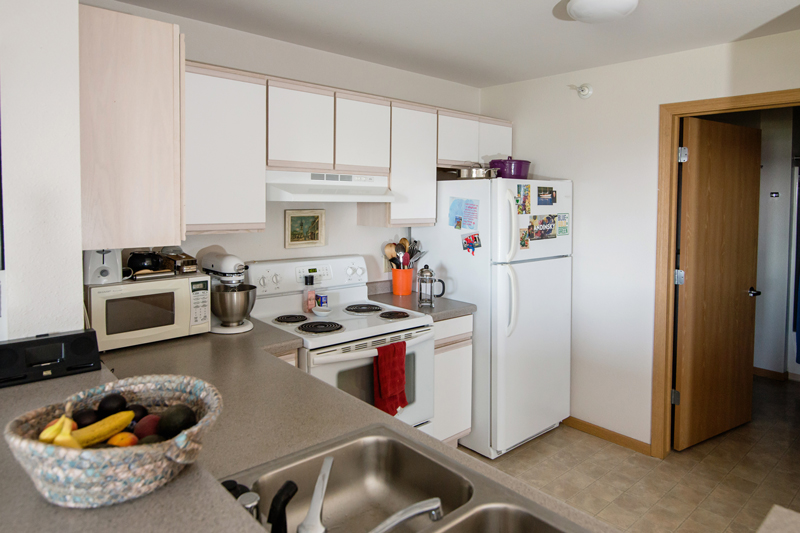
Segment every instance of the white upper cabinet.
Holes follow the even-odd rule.
[[[438,164],[442,166],[467,166],[471,163],[479,163],[480,149],[480,124],[476,116],[441,110],[438,113]]]
[[[390,153],[391,110],[389,101],[344,93],[336,93],[335,154],[335,169],[341,171],[359,171],[384,174],[389,172]]]
[[[390,205],[390,225],[404,226],[434,224],[436,219],[436,197],[437,193],[436,162],[437,116],[433,109],[415,108],[401,104],[393,104],[392,111],[391,131],[392,161],[390,179],[390,187],[396,199]]]
[[[489,119],[481,118],[479,125],[479,139],[480,157],[479,162],[487,167],[492,159],[506,159],[512,156],[512,128],[510,123]]]
[[[269,80],[268,109],[268,166],[279,168],[332,170],[334,162],[334,91],[320,87]]]
[[[247,73],[236,73],[230,69],[219,70],[188,64],[185,83],[185,163],[185,193],[187,233],[209,232],[254,231],[264,230],[266,222],[266,186],[265,182],[267,97],[266,77]],[[219,201],[220,189],[235,194],[235,201]]]

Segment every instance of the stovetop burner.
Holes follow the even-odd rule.
[[[324,334],[342,331],[345,328],[340,324],[333,322],[316,321],[302,324],[296,330],[302,333],[317,334]]]
[[[357,304],[355,305],[351,305],[346,307],[344,311],[353,314],[369,314],[378,312],[383,310],[383,308],[377,305],[367,304]]]
[[[290,324],[303,322],[309,319],[303,315],[294,315],[282,315],[274,319],[273,323],[282,324]]]
[[[388,311],[380,314],[379,316],[384,319],[391,320],[397,320],[407,318],[410,316],[408,313],[401,311]]]

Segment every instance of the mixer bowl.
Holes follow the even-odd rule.
[[[247,284],[240,284],[235,286],[217,285],[213,287],[210,294],[211,300],[211,310],[214,315],[219,318],[223,326],[231,327],[240,325],[253,309],[256,299],[256,286]]]

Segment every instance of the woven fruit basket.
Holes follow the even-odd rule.
[[[195,461],[201,448],[201,439],[220,414],[222,406],[221,394],[211,385],[194,377],[167,375],[153,375],[124,379],[78,393],[68,398],[64,403],[49,405],[22,415],[6,425],[4,436],[15,457],[31,478],[37,489],[47,501],[60,506],[74,508],[92,508],[111,505],[141,497],[168,483],[187,465]],[[198,423],[169,440],[159,443],[116,448],[90,449],[75,449],[39,442],[38,436],[48,422],[65,414],[70,418],[73,411],[92,407],[102,398],[109,393],[121,393],[129,403],[140,404],[157,414],[171,405],[182,403],[192,408],[197,415]]]

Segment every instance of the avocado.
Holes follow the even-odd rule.
[[[148,410],[144,406],[137,404],[132,404],[127,407],[128,410],[132,410],[134,413],[134,417],[133,422],[139,422],[143,418],[149,414]]]
[[[182,404],[177,404],[169,407],[161,413],[161,417],[157,427],[157,433],[166,439],[170,439],[176,436],[182,431],[191,427],[196,424],[197,420],[194,411],[186,405]]]
[[[127,403],[126,399],[121,395],[117,393],[113,393],[105,396],[100,402],[97,410],[100,417],[102,419],[126,409]]]
[[[95,423],[100,420],[98,413],[92,409],[83,409],[73,413],[73,420],[77,425],[79,429],[90,425]]]

